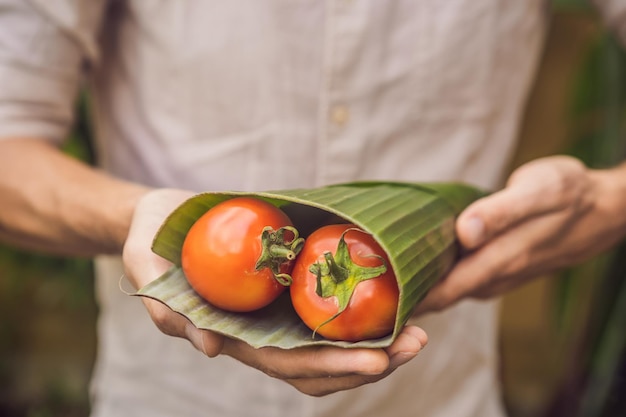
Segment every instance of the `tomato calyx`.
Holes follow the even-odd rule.
[[[255,265],[257,271],[268,267],[272,272],[277,282],[284,286],[290,286],[293,281],[291,275],[281,272],[281,266],[294,260],[304,245],[304,239],[300,237],[297,229],[291,226],[284,226],[275,231],[272,227],[268,226],[263,229],[261,236],[262,248],[262,252]],[[286,231],[287,232],[294,237],[289,237],[285,236]]]
[[[316,292],[319,297],[326,298],[336,296],[338,303],[338,309],[336,313],[318,326],[314,331],[313,337],[318,329],[330,322],[340,315],[347,307],[354,292],[356,287],[360,282],[374,278],[384,274],[387,270],[385,259],[380,256],[372,254],[370,257],[378,258],[383,264],[371,267],[357,265],[351,258],[348,246],[345,240],[346,233],[350,231],[354,231],[365,233],[362,229],[351,228],[344,231],[339,239],[337,248],[334,257],[331,252],[324,252],[323,257],[323,261],[318,261],[309,267],[309,271],[315,275],[317,280]]]

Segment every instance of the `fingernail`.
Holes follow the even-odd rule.
[[[467,221],[466,226],[466,245],[470,248],[476,247],[482,243],[485,237],[485,227],[484,223],[480,218],[476,217],[472,217]]]
[[[398,352],[391,357],[390,360],[389,368],[391,369],[395,369],[411,360],[412,359],[417,356],[417,353],[413,352]]]

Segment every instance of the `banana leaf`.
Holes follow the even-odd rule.
[[[467,205],[486,193],[478,189],[462,183],[437,183],[427,184],[392,182],[357,182],[310,189],[285,190],[269,192],[219,192],[198,194],[185,202],[170,214],[155,237],[152,248],[155,253],[172,262],[174,266],[165,274],[139,290],[136,294],[158,300],[189,319],[199,328],[207,329],[244,341],[254,347],[274,346],[286,349],[312,345],[330,345],[346,347],[387,347],[397,337],[415,307],[428,291],[453,265],[459,253],[454,228],[455,218]],[[322,225],[340,220],[351,222],[371,233],[388,255],[400,288],[400,298],[393,333],[383,338],[352,343],[327,340],[314,333],[302,323],[291,306],[287,292],[268,307],[249,313],[232,313],[215,308],[199,296],[188,284],[180,267],[181,248],[187,232],[201,215],[220,202],[238,196],[254,196],[270,202],[286,211],[303,237]]]

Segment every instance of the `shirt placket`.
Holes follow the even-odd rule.
[[[353,65],[365,25],[365,3],[358,4],[355,0],[326,0],[326,11],[322,89],[320,93],[320,103],[319,120],[320,144],[317,155],[317,174],[316,183],[320,185],[350,180],[354,178],[361,161],[360,143],[358,132],[358,114],[356,110],[355,93],[350,83],[351,72],[355,70]]]

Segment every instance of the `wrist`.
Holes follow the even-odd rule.
[[[111,254],[121,254],[129,232],[135,210],[140,200],[153,189],[138,184],[128,183],[121,189],[116,191],[114,202],[109,213],[109,221],[102,223],[110,226],[102,232],[106,237],[105,252]]]
[[[600,210],[601,215],[605,217],[604,220],[609,222],[612,228],[623,238],[626,234],[626,163],[613,168],[601,170],[590,170],[591,179],[597,184],[598,191],[596,205]]]

